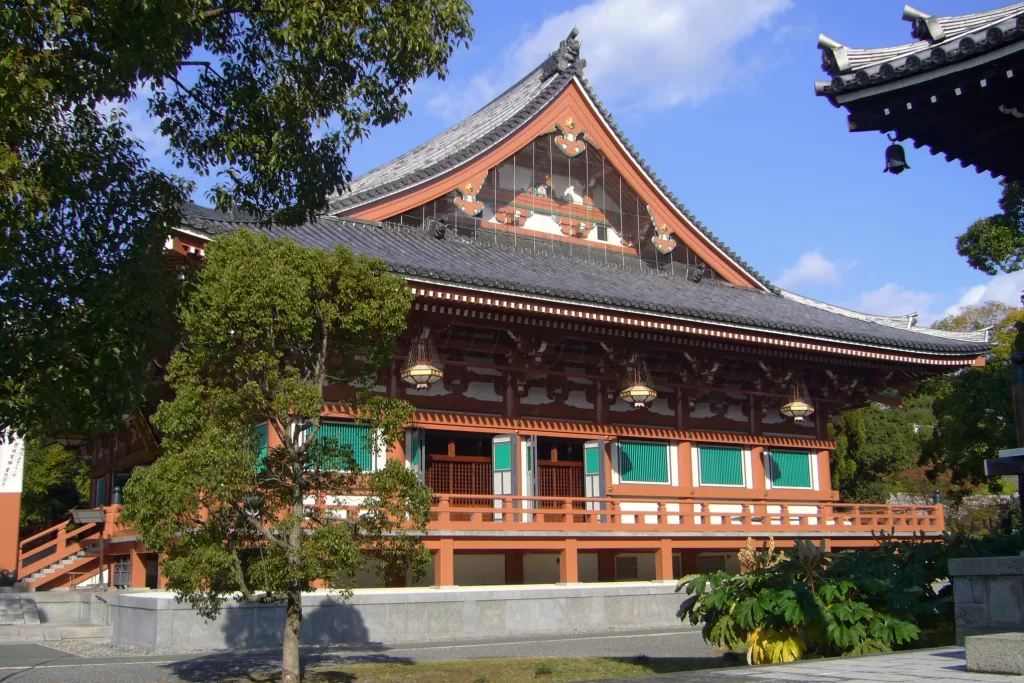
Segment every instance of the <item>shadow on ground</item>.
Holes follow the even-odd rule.
[[[167,664],[163,666],[183,681],[202,682],[222,680],[264,681],[280,672],[285,611],[282,605],[237,605],[222,611],[218,620],[227,650]],[[385,645],[369,642],[369,632],[360,614],[339,596],[336,600],[321,602],[315,608],[304,610],[301,633],[303,669],[316,665],[342,665],[346,663],[371,664],[375,663],[412,664],[412,659],[387,656]],[[349,658],[345,656],[346,650],[360,653]],[[340,677],[337,681],[350,681],[351,677]]]

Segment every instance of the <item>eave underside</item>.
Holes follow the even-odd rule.
[[[1024,73],[1024,50],[978,66],[888,87],[836,99],[849,113],[849,128],[854,132],[872,131],[891,132],[900,140],[912,139],[916,148],[927,146],[933,154],[943,154],[948,161],[958,160],[965,167],[973,164],[979,173],[984,171],[1013,180],[1024,180],[1024,159],[1019,152],[1024,142],[1024,90],[1019,85]]]

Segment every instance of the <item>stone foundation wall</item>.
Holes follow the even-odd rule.
[[[513,637],[517,636],[683,628],[675,614],[683,598],[674,592],[674,583],[639,582],[593,585],[384,589],[356,590],[348,602],[335,593],[320,591],[303,595],[302,643],[309,645],[424,642]],[[108,599],[114,644],[127,645],[153,652],[280,647],[284,621],[284,606],[226,602],[218,619],[210,623],[163,591],[112,596]]]
[[[1024,631],[1024,557],[1017,557],[957,559],[948,562],[954,593],[957,644],[963,645],[966,637],[1014,631]]]

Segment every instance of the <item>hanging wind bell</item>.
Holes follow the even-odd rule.
[[[401,377],[404,381],[418,389],[426,389],[443,377],[443,370],[440,366],[437,352],[429,338],[429,330],[425,329],[423,333],[413,341],[404,366],[401,372]]]
[[[650,376],[645,363],[635,355],[627,365],[623,386],[619,393],[620,397],[635,408],[645,407],[656,399],[657,393],[653,388]]]
[[[886,166],[883,172],[887,172],[892,174],[897,175],[910,168],[907,162],[904,148],[896,142],[896,137],[890,135],[888,139],[892,142],[887,148],[885,152]]]

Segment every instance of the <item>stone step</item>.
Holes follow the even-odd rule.
[[[112,636],[113,629],[112,625],[100,625],[76,622],[68,623],[54,623],[30,625],[0,625],[0,643],[7,642],[27,642],[73,640],[90,640],[100,642],[109,642]]]
[[[965,648],[968,671],[981,673],[998,674],[1024,675],[1024,633],[1018,632],[1003,633],[971,636],[965,638]]]

